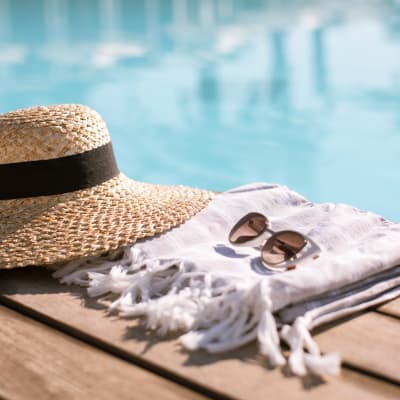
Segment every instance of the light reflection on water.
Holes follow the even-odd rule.
[[[345,202],[380,213],[389,218],[400,220],[400,178],[397,165],[400,153],[400,3],[396,1],[319,1],[157,0],[138,1],[118,0],[52,0],[32,1],[0,0],[0,112],[37,104],[78,102],[90,105],[102,113],[109,126],[121,169],[134,179],[160,183],[183,184],[221,190],[253,180],[284,183],[315,201]]]

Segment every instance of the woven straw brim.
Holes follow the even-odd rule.
[[[166,231],[184,222],[206,206],[213,197],[213,193],[208,191],[179,186],[166,186],[141,183],[131,180],[120,174],[119,176],[93,188],[59,195],[0,201],[0,268],[11,268],[32,265],[48,265],[88,256],[96,256],[108,251],[134,243],[139,239],[147,238]]]

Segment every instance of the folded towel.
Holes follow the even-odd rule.
[[[157,237],[142,241],[107,256],[70,262],[55,272],[54,276],[64,283],[88,286],[89,296],[100,296],[113,292],[117,298],[109,307],[124,317],[145,316],[148,329],[157,329],[161,335],[174,330],[185,331],[179,341],[189,350],[203,349],[214,353],[227,351],[254,340],[258,341],[260,353],[268,357],[270,365],[283,365],[286,361],[281,351],[281,339],[291,347],[288,362],[293,374],[304,375],[309,371],[322,374],[336,374],[339,370],[340,360],[337,353],[322,356],[309,331],[319,325],[390,299],[400,295],[400,238],[400,226],[372,213],[359,210],[347,205],[329,203],[315,204],[283,186],[267,184],[251,184],[234,189],[219,195],[206,208],[183,225]],[[260,249],[232,246],[228,240],[228,232],[241,217],[250,212],[258,212],[267,216],[274,231],[289,229],[298,231],[313,239],[321,248],[320,258],[306,259],[294,270],[271,272],[264,268],[260,259]]]

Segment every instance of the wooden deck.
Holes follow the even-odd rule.
[[[158,399],[200,399],[204,398],[267,399],[382,399],[387,398],[400,399],[400,299],[323,329],[314,334],[323,351],[340,351],[344,362],[341,376],[324,380],[314,377],[299,378],[288,375],[285,369],[269,370],[258,356],[254,344],[223,356],[216,357],[202,352],[191,354],[182,351],[175,336],[159,341],[155,335],[147,333],[134,321],[107,316],[101,305],[86,297],[84,289],[62,285],[52,278],[49,272],[41,268],[27,268],[9,271],[0,271],[0,398],[5,399]]]

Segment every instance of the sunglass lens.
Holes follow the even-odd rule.
[[[306,240],[300,233],[294,232],[289,231],[275,234],[267,241],[262,250],[262,258],[264,262],[271,265],[275,265],[286,261],[294,256],[303,249],[306,244]]]
[[[267,220],[265,216],[258,214],[253,213],[248,215],[243,218],[234,226],[229,235],[229,241],[233,244],[242,244],[257,237],[262,234],[267,226]]]

